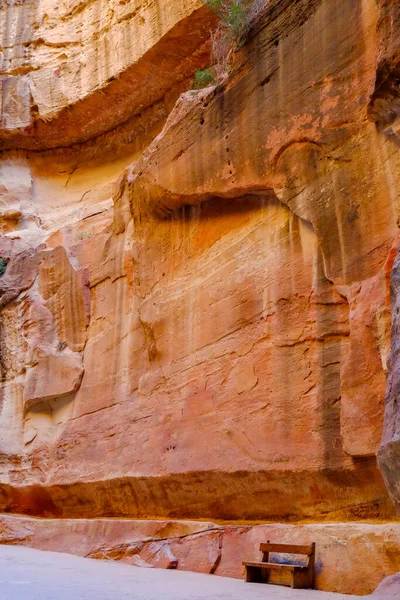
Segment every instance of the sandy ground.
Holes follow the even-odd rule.
[[[255,584],[248,584],[237,580],[193,573],[139,568],[113,562],[92,560],[66,554],[46,552],[23,547],[0,545],[0,600],[176,600],[203,600],[207,599],[226,600],[352,600],[357,597],[315,591],[293,590],[283,587]]]

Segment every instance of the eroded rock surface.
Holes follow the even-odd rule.
[[[173,86],[192,76],[195,68],[203,63],[209,52],[208,37],[216,19],[205,8],[200,0],[189,0],[177,3],[171,0],[161,3],[156,0],[144,3],[134,0],[121,2],[117,0],[105,3],[100,0],[72,0],[61,4],[54,0],[28,0],[28,2],[3,3],[0,12],[0,38],[3,45],[1,79],[1,125],[0,142],[3,147],[31,148],[58,148],[87,140],[109,131],[163,99]],[[184,35],[188,29],[192,35]]]
[[[67,519],[113,518],[308,521],[294,530],[270,524],[260,535],[317,538],[322,548],[319,587],[368,594],[384,576],[394,574],[398,551],[397,514],[391,498],[398,501],[396,402],[397,295],[390,303],[390,274],[396,288],[400,184],[399,120],[400,18],[396,0],[270,0],[243,47],[235,52],[230,73],[223,81],[202,91],[187,91],[195,69],[208,64],[214,17],[201,2],[59,2],[43,1],[7,4],[0,8],[3,45],[0,180],[0,363],[2,376],[0,402],[0,510],[53,519],[57,529]],[[184,568],[239,576],[239,564],[224,571],[224,543],[233,536],[247,540],[242,553],[256,550],[258,536],[244,526],[190,534],[190,548],[169,534],[138,547],[135,540],[110,537],[86,553],[143,565]],[[384,399],[388,372],[389,388],[380,463],[389,492],[375,461],[384,422]],[[370,550],[381,553],[384,567],[364,576]],[[338,546],[328,543],[330,521],[341,522]],[[332,576],[344,550],[352,555],[336,578]],[[3,540],[31,543],[31,536],[11,532]],[[381,543],[382,527],[395,532]],[[75,540],[66,546],[72,553],[83,542]],[[60,529],[57,542],[71,533]],[[356,571],[359,588],[349,581]]]
[[[392,314],[391,337],[391,350],[389,358],[389,372],[385,412],[385,426],[381,445],[378,456],[380,465],[392,499],[398,508],[400,507],[400,494],[398,473],[399,457],[399,418],[400,414],[398,405],[399,393],[399,313],[400,267],[400,259],[398,253],[393,265],[391,277],[391,302]]]

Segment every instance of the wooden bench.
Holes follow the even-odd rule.
[[[260,550],[262,553],[262,560],[259,562],[243,562],[245,569],[245,580],[248,582],[269,583],[271,571],[276,571],[281,574],[286,573],[289,575],[290,584],[285,584],[297,589],[314,589],[315,585],[315,543],[308,545],[300,545],[269,543],[269,542],[260,544]],[[307,566],[269,562],[269,553],[279,553],[304,555],[308,556],[308,562]]]

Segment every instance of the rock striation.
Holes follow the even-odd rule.
[[[243,46],[233,51],[230,72],[216,84],[199,91],[189,90],[194,71],[210,64],[210,36],[217,19],[201,1],[38,1],[4,3],[0,8],[1,69],[0,174],[0,511],[0,540],[145,565],[191,569],[241,577],[239,552],[254,552],[262,537],[317,541],[320,548],[317,583],[321,589],[366,594],[399,569],[398,517],[395,506],[399,504],[397,379],[400,188],[400,9],[397,0],[269,0]],[[157,540],[137,529],[159,527],[167,529]],[[97,547],[84,546],[90,526],[96,533]],[[191,552],[178,534],[169,531],[187,527]],[[371,549],[382,558],[373,574],[369,566]],[[199,520],[231,522],[206,528]],[[49,544],[48,531],[60,547]],[[136,524],[125,530],[125,518]]]

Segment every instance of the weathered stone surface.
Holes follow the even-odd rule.
[[[2,256],[4,263],[5,273],[1,276],[0,289],[1,294],[0,301],[0,305],[4,306],[16,298],[21,292],[30,288],[33,284],[37,276],[40,262],[40,255],[36,248],[30,248],[18,252],[18,249],[14,250],[14,245],[9,239],[5,239],[2,244],[4,251]],[[17,248],[19,244],[14,244]]]
[[[38,362],[38,364],[30,369],[25,381],[25,406],[28,407],[40,401],[50,400],[54,398],[58,398],[77,391],[80,385],[83,373],[82,360],[80,356],[73,353],[67,354],[63,352],[58,355],[48,355]]]
[[[82,351],[86,343],[88,320],[90,312],[90,295],[87,283],[86,272],[77,272],[73,267],[64,248],[60,246],[43,254],[43,258],[40,265],[38,291],[52,315],[55,322],[56,334],[62,345],[66,346],[75,352]]]
[[[383,425],[383,412],[390,345],[390,274],[396,249],[394,248],[385,265],[377,275],[361,283],[356,283],[350,286],[347,295],[350,309],[349,314],[350,335],[348,352],[343,360],[341,374],[341,433],[345,452],[353,456],[361,456],[376,455],[381,440]]]
[[[27,204],[32,202],[32,182],[29,167],[26,161],[15,159],[17,160],[6,160],[0,162],[0,227],[2,232],[6,232],[13,229],[18,225],[23,212],[27,218],[28,208]]]
[[[393,514],[373,460],[354,465],[339,446],[340,355],[348,337],[348,305],[323,275],[315,236],[308,226],[291,215],[286,207],[265,197],[249,196],[235,202],[227,216],[210,201],[194,215],[177,215],[175,220],[134,222],[135,238],[130,228],[107,245],[102,257],[104,277],[91,287],[91,317],[84,357],[85,374],[72,406],[74,419],[55,427],[53,466],[42,484],[49,501],[37,501],[34,477],[26,469],[15,475],[12,494],[5,490],[4,508],[48,515],[83,516],[119,515],[239,518],[357,518],[361,517],[388,518]],[[45,458],[44,437],[39,434],[31,444],[37,465]],[[313,444],[309,443],[309,428],[313,431]],[[264,397],[267,388],[274,401]],[[253,408],[243,412],[243,402]],[[168,255],[175,258],[169,263],[164,259]],[[220,264],[226,264],[222,278]],[[181,238],[187,242],[180,251]],[[158,254],[160,243],[166,250]],[[321,413],[321,397],[325,403]]]
[[[252,191],[273,188],[281,201],[287,203],[295,213],[313,224],[323,251],[326,274],[337,283],[349,282],[371,276],[385,261],[395,230],[391,205],[399,158],[396,148],[390,153],[393,181],[389,183],[385,167],[387,150],[380,151],[375,125],[365,123],[368,104],[365,100],[374,91],[376,71],[372,63],[374,52],[364,52],[364,36],[376,44],[375,52],[379,52],[379,39],[374,32],[378,10],[370,3],[362,10],[361,4],[318,2],[297,2],[296,10],[290,3],[280,3],[281,11],[274,11],[275,3],[271,3],[269,14],[275,16],[274,27],[264,28],[260,34],[263,44],[255,37],[242,56],[245,64],[260,64],[258,69],[241,70],[240,57],[237,76],[224,87],[209,91],[197,100],[189,99],[189,106],[171,118],[162,138],[154,142],[133,173],[141,173],[135,185],[139,196],[142,190],[159,210],[187,203],[193,204],[215,195],[227,198]],[[313,48],[324,46],[324,60],[316,62]],[[255,129],[247,125],[256,119],[261,110],[263,115]],[[248,126],[247,143],[243,145],[240,132]],[[308,19],[306,25],[296,29],[296,22],[302,18]],[[357,230],[359,222],[364,232],[374,231],[370,237]],[[246,100],[242,110],[238,110],[244,93]],[[285,97],[285,103],[281,114],[280,97]],[[357,254],[353,252],[355,240],[359,240]],[[346,124],[342,120],[343,107],[346,107]],[[367,151],[371,146],[378,148],[375,154]],[[291,78],[296,74],[296,92]],[[336,24],[327,29],[321,23]],[[293,45],[302,50],[293,54]],[[212,150],[202,154],[204,146]],[[370,209],[378,204],[379,212]],[[276,30],[280,36],[277,47]],[[353,23],[353,33],[347,30]]]
[[[400,506],[400,491],[399,486],[400,482],[398,474],[399,456],[399,417],[400,415],[398,407],[400,365],[399,364],[399,341],[400,337],[399,324],[399,308],[400,298],[399,294],[400,286],[400,258],[398,253],[394,262],[391,274],[391,311],[392,315],[391,338],[391,349],[389,359],[389,374],[387,386],[385,413],[385,423],[383,435],[379,452],[379,463],[392,499],[396,504],[399,509]]]
[[[75,0],[62,5],[54,0],[29,1],[25,3],[4,3],[0,9],[0,40],[5,48],[0,76],[2,85],[2,113],[0,138],[4,146],[36,148],[66,146],[86,140],[112,129],[162,99],[174,85],[193,77],[194,70],[207,60],[209,50],[208,37],[216,18],[197,0],[188,0],[178,3],[168,0],[161,3],[156,0],[143,4],[137,0],[122,2],[114,0],[105,4],[101,1]]]
[[[24,128],[31,124],[31,93],[28,79],[25,77],[11,76],[13,77],[7,77],[1,80],[1,128],[9,130]]]

